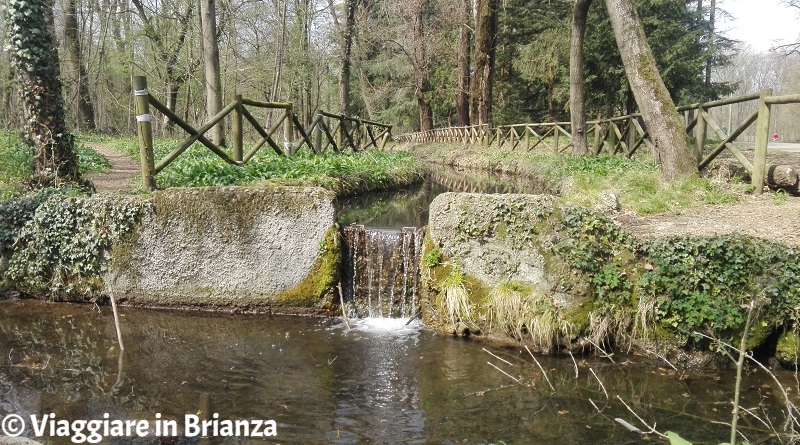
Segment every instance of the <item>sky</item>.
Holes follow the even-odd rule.
[[[781,0],[718,0],[718,7],[733,15],[732,19],[718,24],[721,31],[728,30],[724,35],[737,40],[741,40],[747,43],[756,51],[767,51],[772,47],[781,43],[791,43],[800,41],[800,9],[791,7],[781,4]]]

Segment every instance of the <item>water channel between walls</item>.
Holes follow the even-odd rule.
[[[28,418],[52,412],[58,419],[146,419],[178,419],[178,437],[152,437],[148,444],[201,443],[199,437],[188,437],[182,421],[189,414],[224,420],[247,419],[275,420],[276,438],[210,438],[212,444],[278,443],[507,444],[551,443],[588,444],[648,443],[657,439],[631,431],[625,422],[647,431],[635,416],[697,442],[718,443],[727,437],[735,374],[730,368],[703,374],[653,366],[653,361],[615,353],[610,356],[539,356],[535,359],[521,348],[504,348],[445,336],[410,318],[421,307],[419,265],[429,204],[439,194],[449,191],[493,193],[541,193],[540,184],[497,180],[496,176],[469,180],[464,172],[435,172],[419,186],[388,194],[341,201],[337,219],[343,227],[341,286],[348,317],[344,319],[198,313],[122,308],[120,320],[126,350],[119,351],[110,308],[26,300],[0,303],[0,418],[12,414]],[[753,370],[747,374],[741,403],[778,426],[786,421],[780,398],[773,395],[774,382],[764,371]],[[741,429],[752,437],[768,437],[769,430],[751,419]],[[796,388],[795,374],[782,370],[775,375],[784,387]],[[42,443],[72,443],[69,437],[46,437]],[[107,443],[135,443],[119,439]],[[246,199],[260,199],[257,193]]]
[[[338,220],[343,226],[343,263],[341,275],[342,295],[349,315],[356,317],[413,317],[420,309],[419,298],[421,249],[429,216],[430,205],[438,195],[449,192],[492,193],[520,193],[537,194],[548,190],[541,182],[502,174],[492,174],[441,167],[431,167],[427,176],[422,182],[403,190],[371,194],[345,199],[339,202]]]

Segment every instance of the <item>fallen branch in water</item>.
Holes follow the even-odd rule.
[[[545,371],[541,365],[532,353],[529,348],[525,344],[525,348],[541,371],[544,377],[544,378],[550,387],[553,393],[557,392],[556,391],[554,387],[550,381]]]
[[[343,319],[348,330],[351,329],[348,318],[346,313],[345,306],[343,298],[343,294],[342,290],[341,283],[337,283],[337,288],[339,293],[340,301],[340,305],[342,313]]]
[[[519,379],[512,376],[495,365],[490,362],[487,361],[488,364],[493,367],[500,372],[513,380],[519,384],[522,384],[520,380]]]
[[[109,285],[109,294],[111,302],[116,332],[119,345],[121,351],[124,351],[124,346],[120,327],[119,316],[117,308],[116,300],[113,292],[113,288]]]

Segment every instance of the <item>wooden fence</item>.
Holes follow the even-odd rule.
[[[341,152],[346,150],[361,151],[373,148],[383,148],[391,138],[391,125],[320,111],[316,114],[306,129],[294,113],[292,103],[263,102],[238,96],[204,125],[197,130],[148,93],[146,77],[134,76],[133,81],[142,170],[143,187],[148,190],[155,190],[155,176],[195,143],[199,142],[229,164],[240,166],[246,164],[266,144],[279,156],[293,156],[305,146],[314,153],[320,154],[330,150]],[[154,160],[150,105],[190,135],[181,144],[159,161]],[[230,154],[203,135],[229,115],[233,115]],[[260,123],[246,107],[281,111],[278,119],[267,128]],[[244,124],[245,120],[252,126],[260,137],[248,151],[244,152]]]
[[[683,113],[687,132],[694,140],[694,152],[699,170],[703,170],[718,156],[727,149],[750,175],[757,193],[761,193],[766,176],[766,157],[769,138],[771,106],[783,104],[800,103],[800,94],[773,96],[770,88],[761,92],[709,102],[677,107],[678,111]],[[508,125],[490,128],[486,125],[444,128],[398,136],[397,142],[416,142],[479,143],[511,150],[522,149],[529,151],[542,146],[556,153],[563,152],[573,147],[570,122],[555,122]],[[642,145],[652,150],[653,144],[643,124],[641,114],[632,114],[615,118],[587,121],[587,132],[592,154],[617,154],[632,157]],[[726,131],[711,116],[710,111],[714,108],[757,100],[755,110],[736,127]],[[742,146],[737,146],[736,140],[754,123],[756,127],[755,147],[752,163],[742,152]],[[718,141],[710,149],[705,145],[708,139]]]

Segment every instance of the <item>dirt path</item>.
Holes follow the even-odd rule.
[[[137,160],[129,156],[121,154],[102,143],[88,143],[86,145],[106,157],[112,165],[112,169],[105,172],[87,175],[90,180],[94,183],[95,187],[98,192],[111,192],[125,190],[133,190],[137,187],[134,178],[141,174],[141,168]]]
[[[705,206],[687,209],[680,215],[667,214],[644,216],[623,213],[613,217],[617,222],[631,230],[638,237],[666,236],[673,235],[695,235],[706,236],[737,233],[778,241],[786,244],[800,247],[800,197],[789,197],[782,200],[771,194],[761,196],[748,196],[740,204],[720,206]]]

